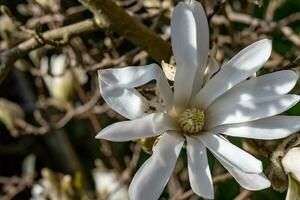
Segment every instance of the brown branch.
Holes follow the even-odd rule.
[[[24,56],[31,51],[35,49],[44,45],[43,43],[36,39],[36,37],[32,37],[32,38],[28,40],[23,42],[16,46],[10,49],[5,50],[0,53],[0,83],[5,78],[8,71],[12,68],[14,63],[20,58]],[[47,31],[41,34],[42,38],[46,39],[48,41],[65,41],[75,36],[83,33],[90,32],[97,30],[101,24],[97,23],[97,25],[93,19],[89,19],[79,22],[60,28]],[[102,26],[106,26],[103,23]]]
[[[88,8],[92,12],[93,12],[96,18],[96,22],[103,20],[104,17],[109,24],[109,28],[110,28],[115,32],[123,36],[137,46],[140,47],[146,51],[159,63],[163,60],[169,60],[171,53],[171,47],[169,43],[165,41],[135,18],[131,16],[121,7],[117,5],[111,0],[79,0],[82,4]]]
[[[95,31],[99,28],[110,28],[117,33],[123,36],[136,45],[148,52],[156,61],[161,62],[161,60],[168,60],[171,54],[171,47],[169,43],[165,41],[149,29],[136,19],[130,16],[122,7],[118,6],[111,0],[96,0],[92,1],[86,0],[81,0],[79,1],[95,14],[95,19],[90,19],[60,28],[47,31],[38,35],[39,37],[34,36],[30,39],[21,43],[15,47],[4,51],[0,53],[0,83],[5,78],[8,71],[12,68],[14,63],[20,58],[24,56],[31,51],[46,44],[55,45],[53,44],[64,43],[74,36],[79,35],[83,33]]]
[[[207,15],[207,19],[209,23],[211,19],[220,9],[221,9],[225,2],[225,0],[217,0],[217,1],[214,6],[212,12]]]
[[[291,62],[284,66],[280,67],[277,68],[272,71],[275,71],[286,70],[295,68],[299,66],[300,66],[300,56],[298,56],[295,60]]]

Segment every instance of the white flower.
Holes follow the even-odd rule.
[[[74,82],[75,80],[72,73],[70,69],[67,69],[68,62],[67,58],[65,54],[61,54],[59,55],[52,55],[49,62],[48,57],[43,57],[41,63],[41,70],[44,74],[43,78],[46,85],[52,97],[53,97],[58,100],[63,101],[69,101],[72,96],[74,92]],[[87,76],[85,72],[80,68],[75,68],[74,72],[76,77],[80,84],[83,84],[87,82]]]
[[[287,153],[283,158],[282,161],[282,165],[285,171],[288,176],[289,182],[288,192],[287,193],[286,200],[300,200],[300,147],[297,147],[290,149]]]
[[[105,199],[112,200],[129,200],[128,196],[127,187],[119,180],[117,175],[115,171],[106,169],[103,165],[102,163],[101,165],[94,169],[93,172],[93,176],[95,183],[97,192],[101,198],[106,197]]]
[[[294,86],[297,80],[297,75],[291,71],[281,71],[246,80],[264,65],[271,53],[271,41],[266,39],[261,40],[249,46],[240,52],[224,65],[217,74],[209,78],[205,85],[203,83],[209,48],[209,34],[208,25],[205,13],[200,3],[192,0],[188,3],[179,3],[174,10],[171,21],[172,45],[177,65],[173,92],[163,72],[155,63],[141,67],[129,67],[118,69],[99,70],[99,76],[100,90],[103,98],[118,113],[131,120],[116,123],[103,129],[95,138],[116,141],[127,141],[139,138],[150,137],[161,135],[159,142],[154,147],[152,156],[145,162],[133,178],[129,190],[130,200],[154,200],[159,198],[174,168],[179,154],[186,140],[189,176],[191,187],[197,195],[210,199],[214,198],[212,179],[206,153],[206,148],[210,150],[213,154],[243,188],[250,190],[259,190],[270,186],[270,183],[263,173],[262,163],[254,157],[231,143],[220,134],[257,139],[276,139],[285,137],[300,130],[300,117],[292,116],[274,116],[290,108],[300,100],[298,95],[286,95]],[[135,88],[155,79],[161,97],[164,102],[159,106],[155,105],[139,94]],[[148,114],[154,107],[155,113]]]

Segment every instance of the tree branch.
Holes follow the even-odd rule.
[[[171,55],[171,47],[169,43],[165,41],[152,31],[146,27],[140,22],[135,18],[131,16],[121,7],[117,5],[111,0],[79,0],[82,4],[88,8],[92,12],[93,12],[96,18],[96,22],[105,18],[109,24],[109,28],[110,28],[115,32],[123,36],[137,46],[140,47],[146,51],[159,63],[163,60],[168,60]]]
[[[0,53],[0,83],[2,82],[8,72],[13,66],[14,63],[20,58],[24,56],[31,51],[35,49],[44,45],[46,45],[35,37],[33,37],[30,39],[25,41],[14,47],[10,49],[5,50]],[[51,30],[39,35],[46,41],[66,41],[75,36],[83,33],[95,31],[95,30],[99,29],[100,23],[95,23],[94,19],[89,19],[80,22],[56,29]]]
[[[95,31],[99,28],[110,28],[115,32],[123,36],[133,43],[146,51],[159,63],[163,60],[168,60],[171,54],[171,47],[169,43],[165,41],[149,29],[136,19],[132,17],[121,7],[117,5],[111,0],[79,0],[81,3],[94,13],[95,18],[86,20],[70,25],[56,29],[50,30],[43,33],[36,34],[35,36],[28,40],[21,43],[15,47],[5,50],[0,53],[0,83],[1,83],[15,62],[20,58],[24,56],[31,51],[46,44],[53,45],[63,44],[73,37],[83,33]]]

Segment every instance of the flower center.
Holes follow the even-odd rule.
[[[200,132],[203,129],[205,121],[205,116],[203,111],[199,109],[195,108],[191,108],[187,109],[182,113],[179,116],[178,121],[184,133],[190,135]]]

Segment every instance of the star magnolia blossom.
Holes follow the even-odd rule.
[[[179,3],[174,10],[171,21],[171,38],[177,66],[173,92],[164,74],[158,65],[152,64],[144,66],[115,69],[99,70],[100,91],[105,101],[117,112],[130,120],[116,123],[103,129],[95,138],[116,141],[128,141],[136,139],[161,135],[158,143],[154,146],[152,156],[143,164],[134,177],[129,188],[130,200],[154,200],[159,198],[171,175],[182,147],[186,141],[188,164],[188,170],[191,187],[197,195],[210,199],[214,198],[212,179],[205,149],[209,149],[212,153],[237,181],[244,188],[250,190],[259,190],[270,186],[268,179],[264,176],[261,162],[251,155],[232,144],[220,134],[257,139],[276,139],[285,137],[300,130],[300,118],[295,116],[274,116],[290,108],[299,101],[299,96],[286,94],[294,87],[298,76],[292,71],[281,71],[245,80],[263,66],[271,54],[271,41],[266,39],[261,40],[249,46],[240,52],[224,65],[217,74],[211,77],[206,82],[205,71],[213,71],[206,69],[209,47],[209,32],[207,19],[201,4],[195,1]],[[156,80],[157,87],[164,104],[153,103],[138,93],[135,88],[152,80]]]

